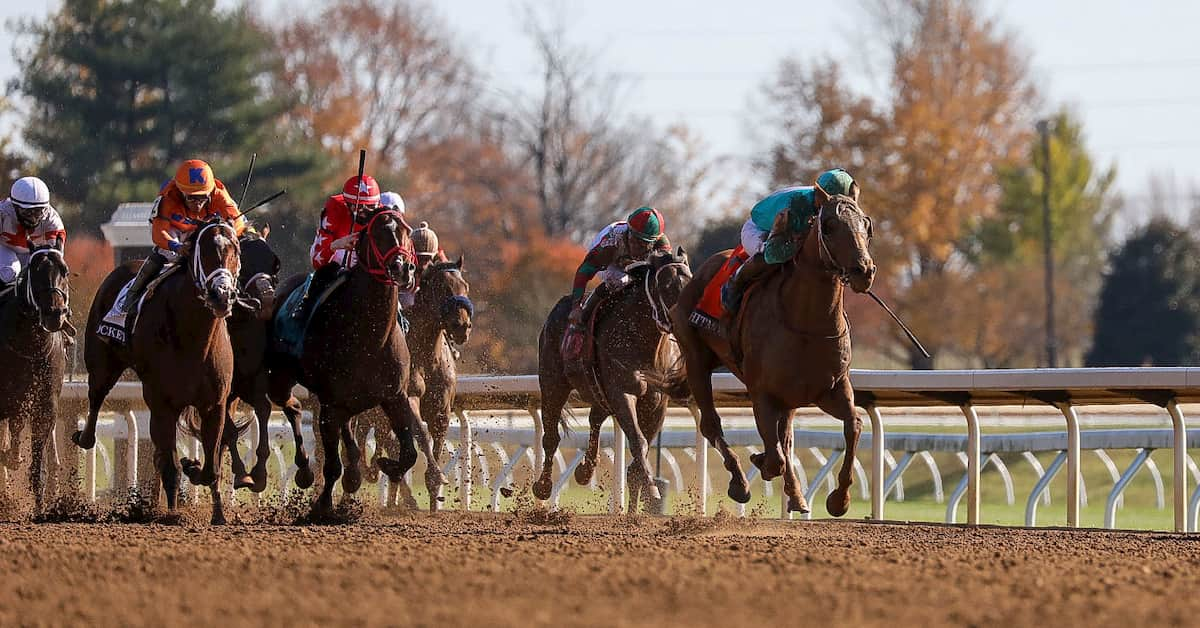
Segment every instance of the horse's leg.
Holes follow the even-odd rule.
[[[256,395],[253,408],[258,424],[258,441],[255,451],[255,463],[250,473],[253,483],[250,487],[254,493],[261,493],[265,491],[267,484],[267,465],[270,458],[269,423],[272,407],[271,403],[265,394]]]
[[[341,475],[342,471],[342,465],[340,460],[339,441],[342,428],[345,424],[347,419],[346,413],[339,408],[334,408],[326,404],[322,404],[318,421],[321,443],[324,450],[323,479],[323,486],[314,508],[318,513],[325,514],[331,513],[333,509],[332,494],[334,484]]]
[[[358,443],[354,436],[352,425],[356,421],[352,418],[344,424],[340,430],[341,439],[344,447],[346,460],[342,481],[343,490],[347,494],[354,494],[361,488],[362,480],[361,460],[362,456]]]
[[[661,499],[661,495],[649,472],[649,462],[647,457],[648,443],[640,428],[636,414],[637,397],[626,392],[616,394],[607,394],[615,419],[625,434],[631,459],[629,483],[631,494],[640,496],[644,490],[648,498],[654,500]]]
[[[597,405],[593,405],[589,412],[589,424],[590,428],[588,444],[583,461],[575,469],[574,477],[579,485],[585,486],[591,482],[597,462],[599,441],[603,425],[608,416],[606,412]]]
[[[784,491],[788,498],[787,508],[789,512],[795,512],[806,513],[810,512],[810,507],[801,490],[792,459],[794,434],[793,425],[794,411],[789,411],[780,434],[782,449],[785,459]]]
[[[377,435],[381,432],[378,426],[377,413],[372,410],[359,415],[352,429],[354,439],[365,450],[369,435],[373,427],[376,434],[374,451],[369,463],[364,470],[364,480],[369,483],[376,483],[379,478],[379,472],[374,462],[381,456],[382,446]]]
[[[178,413],[154,403],[151,408],[150,426],[151,438],[155,448],[154,459],[166,498],[168,512],[176,511],[179,489],[179,470],[176,459],[176,446]]]
[[[415,465],[418,455],[414,442],[414,429],[418,419],[408,398],[402,397],[387,400],[381,405],[387,417],[398,442],[395,460],[388,458],[380,458],[378,462],[381,470],[394,482],[399,481]],[[445,483],[445,478],[435,464],[428,467],[426,473],[427,484],[433,482],[435,487]]]
[[[788,410],[767,394],[752,395],[752,405],[757,429],[763,442],[764,452],[751,456],[751,462],[760,470],[763,481],[769,481],[784,473],[786,464],[780,445],[780,432],[781,426],[790,414]]]
[[[236,399],[227,407],[225,423],[223,431],[224,448],[228,450],[230,454],[231,469],[234,489],[251,487],[252,481],[247,472],[238,447],[238,431],[233,418],[236,413],[237,403]]]
[[[730,498],[739,503],[748,503],[751,498],[748,481],[741,467],[739,460],[726,441],[721,423],[721,419],[715,408],[711,380],[712,365],[715,361],[715,357],[707,347],[699,346],[704,342],[689,329],[681,333],[691,336],[688,342],[680,338],[680,346],[685,357],[689,387],[695,402],[701,414],[699,427],[702,435],[722,456],[724,468],[730,473],[730,483],[727,493]],[[704,352],[704,355],[695,355],[696,351]]]
[[[561,440],[559,428],[563,410],[571,390],[565,382],[555,382],[547,386],[543,384],[541,404],[541,419],[543,430],[542,444],[544,453],[543,465],[538,478],[534,483],[532,487],[533,494],[539,499],[544,500],[549,499],[553,483],[552,474],[554,459]]]
[[[8,442],[7,449],[0,452],[0,459],[5,467],[11,470],[17,470],[22,462],[20,450],[21,435],[24,429],[25,418],[21,412],[8,419]]]
[[[425,457],[427,462],[426,477],[426,487],[429,492],[430,512],[438,510],[439,501],[445,498],[440,495],[442,485],[446,483],[439,464],[440,450],[434,449],[434,440],[429,426],[416,411],[417,404],[424,406],[421,399],[414,402],[414,398],[407,398],[407,404],[413,415],[413,434],[417,445]],[[438,445],[444,444],[444,431],[443,436]]]
[[[817,404],[822,410],[843,422],[843,430],[845,442],[845,449],[841,467],[838,476],[838,487],[827,497],[826,504],[828,512],[834,516],[842,516],[848,511],[850,503],[850,488],[853,482],[853,464],[855,460],[857,444],[861,433],[861,419],[855,410],[853,392],[849,378],[844,376],[831,390],[826,392],[818,399]]]
[[[112,349],[104,342],[95,337],[89,337],[85,349],[85,363],[88,374],[89,413],[84,429],[73,432],[71,440],[82,449],[91,449],[95,444],[95,433],[98,416],[104,400],[115,385],[126,368]]]
[[[40,515],[43,511],[45,495],[44,465],[46,444],[52,431],[55,418],[53,408],[39,408],[31,425],[31,458],[29,470],[30,487],[34,495],[35,502],[34,515]]]
[[[294,446],[295,451],[294,462],[297,468],[294,478],[295,484],[302,489],[306,489],[312,486],[315,478],[309,463],[309,458],[304,446],[302,428],[302,408],[298,399],[291,394],[293,383],[284,377],[276,376],[268,378],[268,398],[281,408],[293,432]]]
[[[220,489],[220,460],[223,450],[222,434],[228,417],[226,410],[232,405],[231,401],[195,409],[200,419],[200,439],[204,457],[202,462],[185,458],[180,461],[183,471],[194,486],[209,486],[212,497],[211,525],[222,525],[226,523]]]
[[[664,395],[650,394],[639,398],[637,408],[639,425],[648,442],[653,444],[663,428],[667,406],[667,400]],[[661,494],[659,501],[653,500],[647,495],[644,505],[647,510],[654,513],[661,512],[658,504],[667,497]],[[657,472],[652,477],[654,481],[654,485],[657,486]]]

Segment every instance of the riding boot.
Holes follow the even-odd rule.
[[[327,286],[335,280],[341,268],[340,264],[331,262],[315,270],[300,301],[292,312],[292,317],[303,320],[309,315],[311,308]]]
[[[121,302],[121,311],[127,315],[131,312],[137,302],[141,297],[148,285],[162,270],[168,259],[155,250],[144,262],[126,293],[125,299]]]
[[[722,303],[727,312],[733,312],[738,308],[743,295],[747,287],[756,280],[763,276],[772,266],[766,262],[764,255],[760,252],[751,257],[747,262],[743,264],[722,289],[721,293]]]

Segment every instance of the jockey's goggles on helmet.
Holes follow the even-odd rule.
[[[185,200],[189,203],[197,205],[201,205],[205,204],[209,202],[211,197],[209,194],[198,194],[194,195],[185,195]]]

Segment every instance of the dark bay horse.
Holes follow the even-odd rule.
[[[0,363],[6,365],[7,375],[0,379],[0,421],[8,421],[10,448],[3,457],[5,466],[15,469],[19,462],[19,438],[25,423],[31,424],[31,446],[30,483],[35,499],[35,516],[42,512],[45,494],[43,471],[46,445],[55,424],[65,368],[65,358],[60,331],[68,328],[69,306],[69,271],[62,253],[53,247],[32,251],[29,261],[0,308]]]
[[[464,258],[460,256],[456,262],[431,263],[422,273],[413,305],[404,312],[411,325],[406,337],[412,358],[412,368],[407,391],[410,398],[418,403],[421,422],[415,435],[418,439],[430,439],[430,449],[435,457],[427,460],[428,467],[438,467],[444,446],[456,390],[456,363],[449,341],[461,346],[468,341],[472,330],[474,307],[469,297],[469,285],[463,274]],[[396,444],[386,432],[386,425],[379,414],[373,411],[365,414],[358,428],[361,440],[370,426],[375,428],[377,450],[395,451]],[[438,489],[444,478],[427,468],[426,486],[429,491],[430,510],[438,510]],[[402,480],[396,488],[409,506],[416,506],[407,484]]]
[[[413,285],[415,265],[409,227],[396,211],[375,211],[362,231],[355,248],[358,263],[349,270],[348,280],[313,315],[306,331],[301,359],[270,351],[268,358],[272,399],[286,398],[297,381],[317,396],[320,407],[318,427],[324,452],[324,485],[314,507],[319,514],[332,511],[332,489],[343,470],[338,444],[344,444],[347,465],[342,483],[346,493],[356,493],[362,484],[361,451],[352,430],[352,417],[377,406],[382,407],[399,442],[396,460],[381,458],[377,464],[395,482],[417,462],[413,432],[419,420],[405,395],[411,366],[408,346],[397,320],[399,287]],[[303,278],[292,278],[281,292],[300,284]],[[434,459],[426,444],[426,457]]]
[[[701,431],[710,444],[718,449],[731,476],[728,496],[742,504],[750,500],[749,485],[736,456],[727,444],[713,400],[711,372],[723,363],[746,385],[765,452],[750,457],[766,481],[784,474],[789,511],[809,512],[791,462],[794,408],[814,404],[843,423],[846,447],[836,489],[826,499],[829,514],[841,517],[849,508],[853,465],[861,428],[849,375],[851,353],[850,330],[843,308],[843,287],[847,284],[857,293],[869,290],[876,270],[868,249],[871,236],[871,220],[858,206],[856,197],[826,195],[818,185],[816,192],[819,210],[797,254],[777,271],[750,286],[730,328],[730,339],[690,326],[686,320],[703,295],[704,288],[731,253],[725,250],[706,261],[671,313],[687,372],[675,372],[675,377],[685,377],[701,413]],[[786,212],[781,212],[775,223],[776,233],[786,226]]]
[[[594,331],[596,354],[596,383],[587,382],[588,375],[565,364],[560,349],[570,310],[570,298],[565,296],[552,310],[539,336],[539,373],[545,461],[533,489],[534,496],[542,500],[550,498],[554,457],[560,442],[559,425],[565,426],[563,411],[571,392],[576,390],[591,407],[589,415],[590,433],[585,459],[576,470],[575,478],[581,485],[590,482],[596,463],[601,427],[610,414],[614,416],[626,436],[632,460],[627,470],[630,510],[635,509],[643,490],[649,501],[662,499],[657,486],[653,481],[647,456],[648,444],[662,427],[668,400],[667,392],[645,378],[646,373],[659,373],[673,366],[676,354],[670,335],[672,328],[669,312],[692,277],[686,254],[681,247],[675,254],[665,251],[653,253],[647,262],[637,262],[626,269],[633,281],[597,309]]]
[[[212,522],[217,525],[225,522],[219,489],[219,460],[233,374],[233,353],[226,325],[238,298],[237,280],[240,270],[240,246],[232,226],[216,218],[199,226],[185,240],[192,253],[180,259],[181,269],[161,281],[152,297],[146,298],[135,324],[129,346],[110,344],[95,332],[124,286],[137,272],[138,262],[129,262],[113,270],[101,285],[89,313],[84,356],[89,378],[89,414],[85,429],[72,435],[75,443],[86,450],[94,446],[96,424],[103,401],[126,368],[133,368],[142,382],[143,397],[150,411],[150,435],[155,447],[154,458],[166,496],[169,512],[176,508],[179,491],[179,467],[176,462],[177,426],[186,407],[195,409],[195,424],[188,427],[199,435],[204,451],[203,465],[187,458],[178,460],[192,485],[211,487],[213,503]]]
[[[251,307],[237,307],[227,323],[234,353],[234,376],[231,393],[234,402],[230,408],[236,408],[236,401],[243,401],[252,408],[258,421],[258,438],[253,469],[247,473],[237,445],[240,428],[234,423],[232,414],[226,419],[225,440],[231,454],[231,463],[235,488],[248,488],[257,493],[264,492],[267,482],[267,464],[270,454],[268,430],[272,404],[268,394],[266,359],[271,317],[276,305],[276,289],[281,262],[267,241],[270,231],[269,226],[256,233],[248,231],[240,240],[242,266],[238,282]],[[287,413],[295,444],[296,484],[301,488],[308,488],[314,480],[302,439],[299,411]],[[290,394],[283,404],[284,408],[299,408],[299,402]]]

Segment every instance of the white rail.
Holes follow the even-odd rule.
[[[1079,466],[1081,451],[1077,410],[1078,406],[1138,403],[1149,403],[1163,408],[1172,421],[1173,488],[1174,530],[1184,533],[1190,526],[1187,474],[1188,469],[1186,420],[1178,404],[1200,401],[1200,368],[1118,368],[1110,369],[1046,369],[930,371],[851,371],[858,404],[865,409],[872,427],[870,485],[872,518],[883,519],[884,502],[885,434],[881,408],[956,407],[962,411],[967,427],[966,458],[967,523],[979,523],[979,477],[983,461],[978,406],[1011,406],[1042,404],[1059,409],[1065,419],[1068,510],[1067,525],[1078,526],[1078,510],[1081,500]],[[479,409],[510,409],[535,411],[539,396],[536,376],[474,377],[459,378],[457,404],[464,422],[468,411]],[[730,374],[714,374],[713,381],[718,406],[748,406],[745,388]],[[121,382],[110,395],[106,409],[126,411],[144,409],[138,382]],[[86,398],[86,383],[65,383],[62,395],[68,412],[80,413]],[[707,446],[695,437],[697,462],[707,460]],[[708,487],[707,464],[698,464],[700,486]],[[535,433],[534,450],[540,450],[540,434]],[[706,490],[701,490],[701,508],[705,508]],[[469,439],[464,450],[471,452]],[[472,456],[460,456],[465,463]]]

